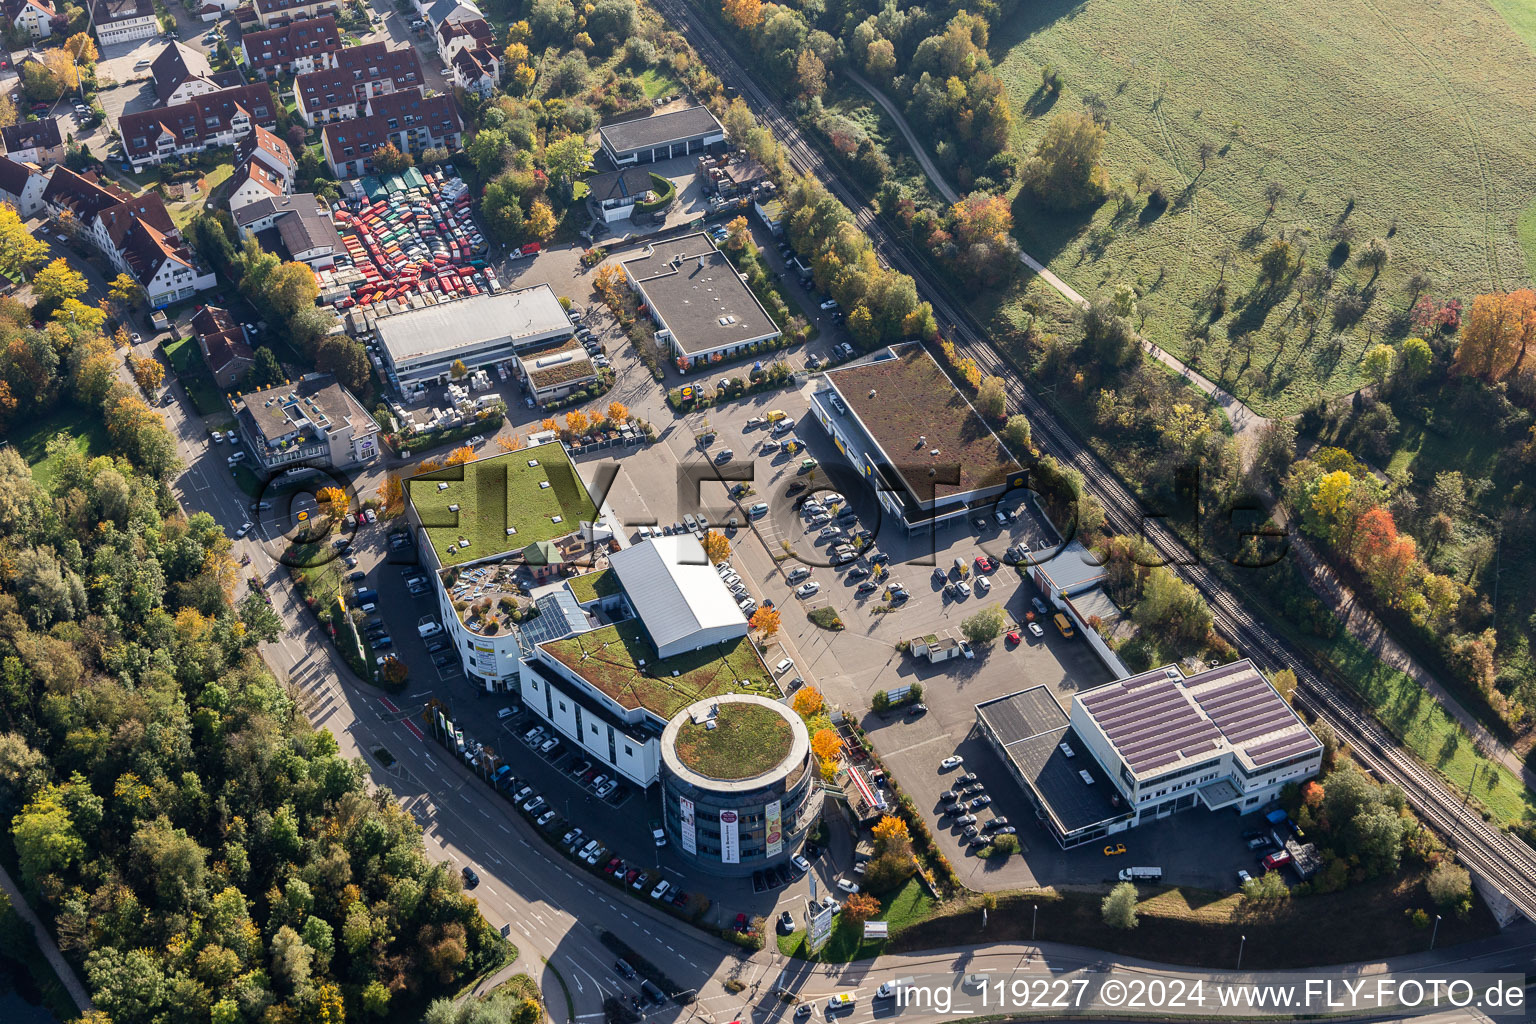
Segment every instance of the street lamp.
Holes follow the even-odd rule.
[[[1035,903],[1032,907],[1032,920],[1031,941],[1035,942],[1036,929],[1038,913],[1038,905]]]
[[[1246,940],[1246,935],[1240,935],[1240,946],[1237,961],[1237,965],[1236,969],[1240,972],[1241,968],[1242,958]]]
[[[1432,932],[1431,942],[1429,947],[1430,951],[1434,949],[1436,939],[1438,930],[1438,926],[1441,920],[1441,915],[1436,914],[1435,920]]]

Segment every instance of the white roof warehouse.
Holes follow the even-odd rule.
[[[378,319],[376,329],[381,348],[400,387],[447,375],[454,362],[461,361],[470,369],[509,359],[520,351],[573,335],[573,326],[551,287],[547,283],[524,289],[473,297],[416,309]]]

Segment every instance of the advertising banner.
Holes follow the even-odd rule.
[[[736,811],[727,809],[720,812],[721,855],[722,862],[728,864],[735,864],[740,862],[739,835],[739,817]]]
[[[765,827],[766,855],[771,858],[782,852],[783,846],[783,837],[781,807],[781,801],[776,800],[767,804],[765,808]]]
[[[680,801],[681,829],[681,842],[686,853],[697,854],[695,818],[695,812],[693,800],[681,796]]]

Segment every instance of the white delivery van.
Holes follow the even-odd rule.
[[[1163,875],[1162,868],[1155,866],[1139,866],[1122,869],[1118,874],[1119,881],[1160,881]]]
[[[444,628],[438,623],[433,621],[424,623],[418,624],[418,633],[421,638],[428,638],[436,635],[442,632]]]

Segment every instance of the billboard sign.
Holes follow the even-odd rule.
[[[814,904],[807,904],[807,952],[812,955],[817,954],[827,943],[831,934],[834,916],[834,907]]]
[[[727,809],[720,812],[721,859],[724,864],[737,864],[740,860],[739,829],[739,814],[733,810]]]
[[[775,800],[765,805],[765,828],[766,856],[774,857],[783,851],[783,839],[781,801]]]
[[[697,854],[695,816],[695,810],[693,801],[685,797],[680,797],[681,835],[681,842],[686,853]]]

